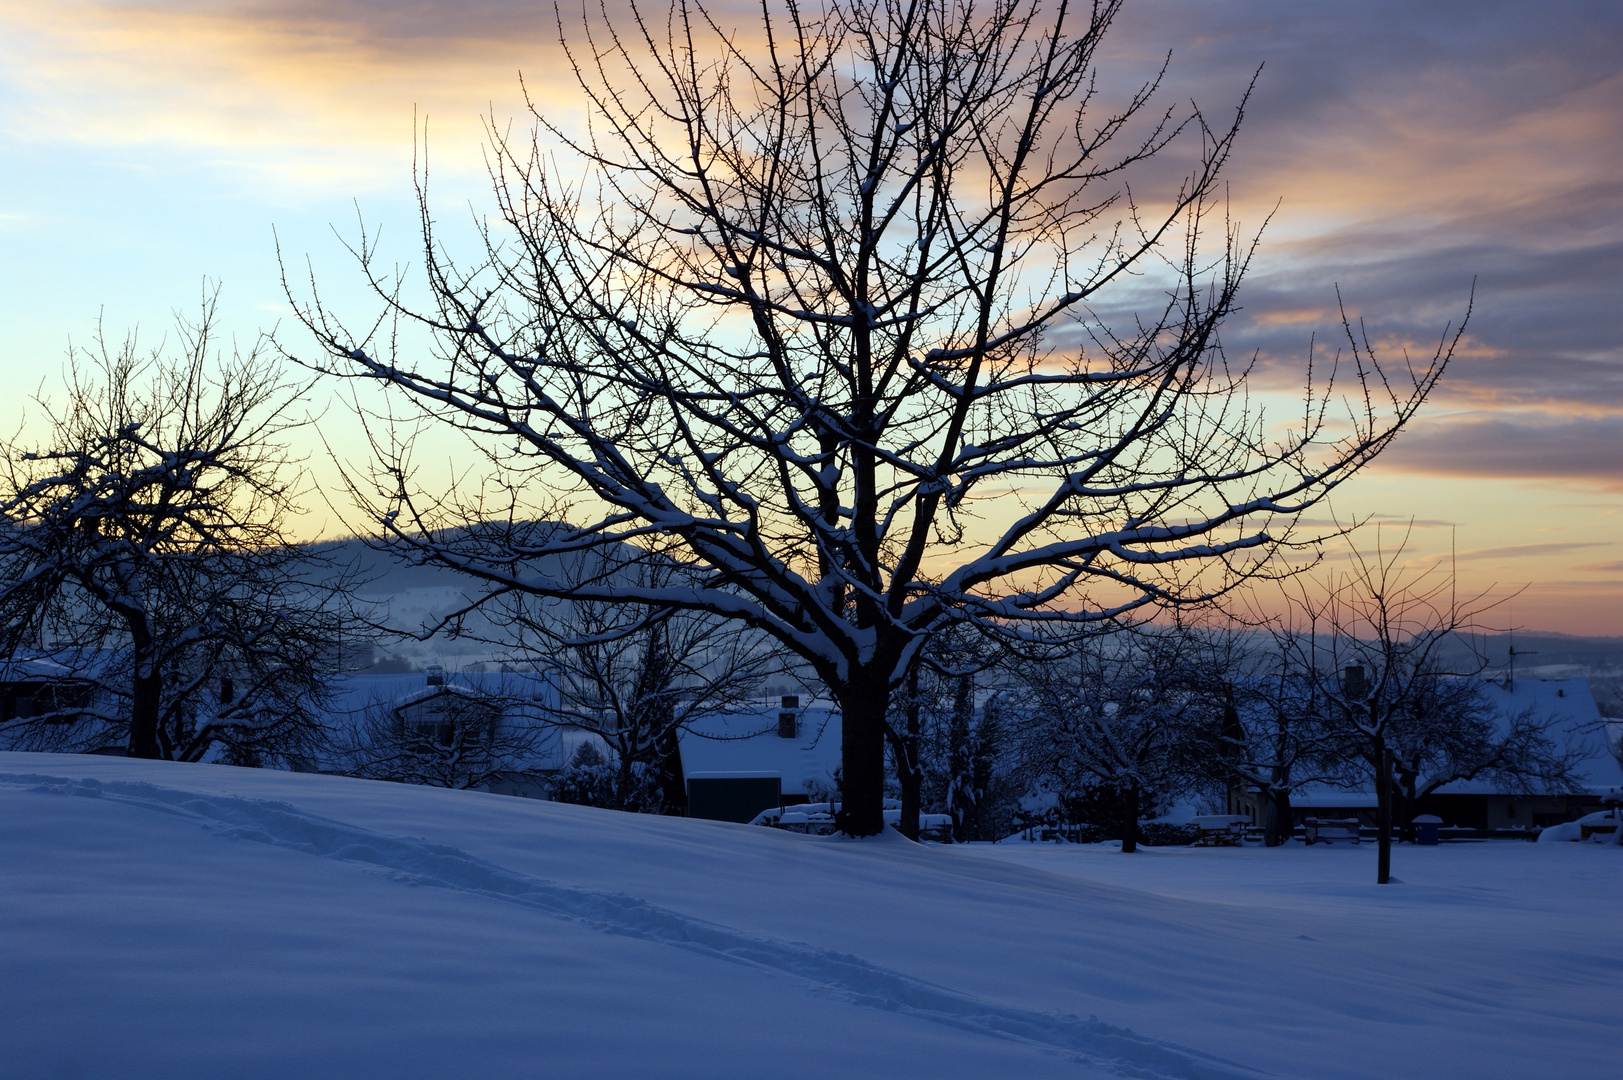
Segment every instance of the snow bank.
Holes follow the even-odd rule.
[[[1612,1058],[1623,946],[1611,931],[1617,852],[1588,845],[1502,845],[1474,860],[1445,860],[1459,848],[1422,849],[1457,886],[1354,887],[1336,876],[1372,868],[1372,853],[1150,851],[1123,857],[1070,846],[1040,866],[1018,848],[914,846],[891,832],[879,841],[837,842],[724,823],[649,818],[486,795],[219,767],[0,753],[0,1040],[7,1073],[15,1076],[248,1077],[566,1076],[742,1077],[785,1072],[851,1077],[1038,1077],[1463,1076],[1606,1073]],[[1398,871],[1408,882],[1424,879],[1403,849]],[[1281,889],[1275,877],[1287,865],[1307,883]],[[1325,918],[1325,886],[1341,905]]]
[[[1553,843],[1579,841],[1587,838],[1598,844],[1618,845],[1623,842],[1623,811],[1611,809],[1583,816],[1574,821],[1562,823],[1541,830],[1536,841],[1540,843]]]

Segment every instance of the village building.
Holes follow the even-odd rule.
[[[1619,722],[1602,716],[1585,677],[1554,679],[1481,680],[1481,690],[1502,725],[1527,710],[1548,721],[1547,732],[1560,750],[1575,760],[1576,783],[1570,789],[1550,790],[1536,780],[1502,780],[1490,777],[1453,781],[1418,799],[1412,812],[1441,818],[1444,827],[1484,834],[1537,834],[1538,830],[1598,811],[1623,792],[1623,768],[1617,748]],[[1348,787],[1312,783],[1291,794],[1294,825],[1301,826],[1307,818],[1359,820],[1365,827],[1375,827],[1377,798],[1371,784]],[[1229,791],[1229,813],[1249,815],[1254,825],[1265,821],[1265,797],[1255,789],[1237,786]]]
[[[551,724],[545,716],[557,693],[549,680],[541,674],[510,672],[447,672],[435,665],[424,672],[350,675],[337,680],[324,717],[334,745],[327,753],[296,763],[299,771],[344,772],[343,748],[371,732],[396,730],[428,745],[451,746],[462,726],[483,732],[482,738],[523,744],[508,768],[475,789],[493,793],[543,799],[550,798],[551,778],[564,767],[583,735]],[[523,739],[501,738],[521,730]]]
[[[692,724],[678,736],[682,770],[688,796],[689,816],[747,823],[764,810],[827,801],[837,792],[841,734],[840,713],[830,701],[793,695],[780,695],[764,700],[758,708],[708,715]]]

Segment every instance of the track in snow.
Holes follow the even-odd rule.
[[[960,1029],[1028,1042],[1079,1058],[1089,1066],[1121,1076],[1151,1080],[1254,1080],[1264,1074],[1228,1061],[1146,1037],[1101,1021],[1000,1006],[884,968],[856,956],[797,942],[760,937],[653,905],[634,897],[564,885],[510,871],[454,847],[385,834],[305,812],[283,802],[187,792],[139,782],[106,782],[32,774],[0,774],[0,784],[62,795],[99,798],[198,820],[220,835],[385,869],[403,881],[499,899],[593,926],[604,931],[678,947],[712,957],[791,975],[860,1005],[908,1015]]]

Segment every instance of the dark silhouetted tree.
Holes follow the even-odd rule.
[[[483,254],[465,265],[449,255],[420,186],[428,301],[414,305],[364,230],[353,249],[381,304],[377,313],[346,323],[314,288],[294,305],[328,357],[313,366],[398,389],[426,415],[462,429],[487,456],[490,482],[463,498],[416,482],[407,447],[382,438],[369,511],[396,542],[508,590],[709,613],[760,629],[815,670],[842,708],[843,830],[861,836],[881,831],[887,715],[923,647],[955,624],[1003,634],[1082,628],[1160,605],[1199,604],[1266,566],[1298,517],[1382,450],[1426,398],[1453,350],[1449,334],[1426,362],[1385,369],[1357,342],[1339,381],[1311,374],[1300,421],[1287,428],[1247,396],[1247,363],[1230,362],[1220,337],[1254,248],[1220,205],[1239,120],[1158,108],[1159,73],[1113,97],[1101,91],[1097,59],[1119,3],[892,1],[765,9],[747,34],[689,1],[563,33],[589,116],[581,126],[536,108],[533,141],[491,126],[495,213],[482,221]],[[499,534],[443,531],[448,524],[514,517],[515,507],[574,526],[548,535],[550,551],[656,541],[697,573],[691,587],[631,588],[516,573]]]
[[[179,320],[173,352],[141,352],[133,335],[115,348],[99,336],[91,351],[73,350],[62,397],[40,399],[45,431],[36,444],[19,438],[0,445],[0,649],[13,660],[34,656],[59,665],[69,681],[88,689],[72,707],[14,721],[11,745],[87,749],[122,740],[131,756],[196,761],[215,750],[239,764],[306,755],[321,741],[320,705],[348,625],[346,573],[287,538],[300,473],[283,444],[302,390],[284,380],[275,357],[261,350],[221,357],[214,336],[215,295],[209,295],[197,323]]]

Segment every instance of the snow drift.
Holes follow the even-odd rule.
[[[642,817],[496,796],[233,768],[48,755],[0,753],[0,1072],[15,1076],[236,1077],[564,1076],[723,1077],[792,1074],[888,1077],[1510,1076],[1605,1073],[1612,1058],[1623,958],[1610,907],[1621,867],[1614,849],[1585,845],[1486,845],[1399,853],[1400,886],[1366,886],[1369,853],[1145,851],[1136,857],[1043,846],[944,849],[888,838],[839,842],[721,823]]]

